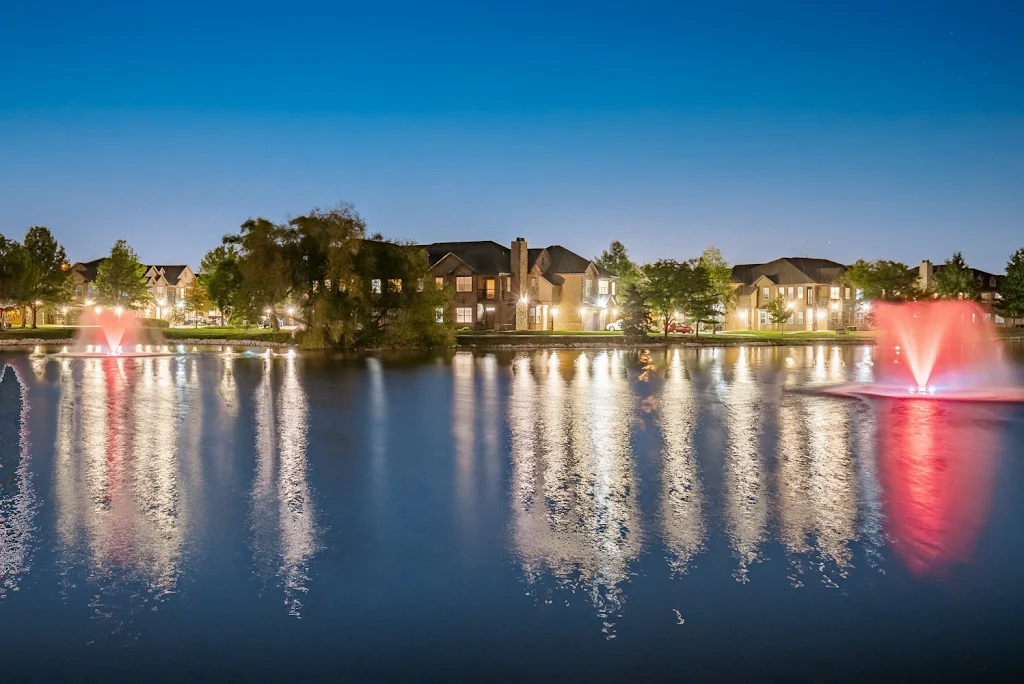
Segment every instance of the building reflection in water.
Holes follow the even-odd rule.
[[[124,616],[114,616],[112,607],[124,603],[113,595],[123,591],[143,601],[159,600],[176,589],[182,561],[182,550],[191,519],[199,504],[197,496],[181,485],[179,467],[183,460],[197,463],[199,446],[197,402],[181,401],[182,386],[190,381],[173,369],[179,361],[171,357],[137,359],[113,358],[60,361],[60,393],[55,451],[55,504],[62,561],[67,572],[76,567],[88,568],[89,580],[99,593],[92,604],[99,617],[111,617],[118,624]],[[80,381],[75,377],[76,368],[81,370]],[[139,583],[146,591],[136,592]]]
[[[518,356],[514,362],[509,414],[512,437],[512,512],[514,540],[529,584],[539,583],[548,572],[559,584],[584,591],[596,607],[610,637],[623,600],[622,584],[627,578],[631,561],[639,554],[641,543],[640,516],[637,505],[634,466],[630,446],[630,431],[636,412],[620,353],[577,354],[548,352]]]
[[[253,550],[257,566],[265,580],[278,582],[285,595],[285,602],[291,615],[299,616],[302,608],[301,597],[306,593],[309,576],[308,565],[318,549],[318,533],[314,507],[308,482],[307,461],[308,431],[308,402],[298,376],[295,358],[275,359],[268,355],[264,359],[264,373],[255,395],[256,448],[257,466],[253,484],[251,522],[253,533]],[[278,390],[274,392],[274,376],[283,364],[283,379]]]
[[[1003,419],[1003,409],[998,406],[923,400],[879,401],[879,460],[887,501],[887,528],[893,551],[914,575],[945,575],[953,565],[968,562],[988,516],[998,463],[1000,429],[993,427]]]
[[[669,353],[664,384],[658,404],[657,422],[663,441],[662,488],[660,506],[663,540],[670,554],[669,563],[673,571],[679,573],[685,572],[691,559],[702,550],[706,533],[702,507],[702,490],[697,464],[694,441],[698,417],[698,399],[680,352],[677,348]]]
[[[22,579],[29,570],[36,501],[29,471],[29,435],[27,422],[29,407],[25,386],[14,367],[0,365],[0,600],[5,599],[9,592],[17,590]]]
[[[837,398],[804,394],[790,394],[783,397],[779,406],[776,484],[780,539],[791,554],[790,558],[798,574],[804,571],[797,554],[815,553],[811,563],[822,573],[822,582],[835,587],[837,577],[844,577],[851,562],[851,542],[857,538],[857,475],[851,446],[852,412],[858,409],[857,403]],[[802,583],[798,576],[790,576],[791,581],[798,585]]]
[[[749,357],[753,351],[760,355],[761,349],[736,348],[725,350],[725,362],[732,361],[731,373],[727,373],[730,382],[724,390],[724,406],[726,434],[726,447],[724,469],[727,531],[733,551],[739,562],[735,575],[737,581],[748,582],[748,567],[761,558],[759,548],[765,536],[768,513],[768,495],[765,468],[762,458],[761,438],[762,424],[765,418],[760,386],[754,376]]]

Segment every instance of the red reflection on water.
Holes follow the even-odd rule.
[[[957,371],[970,371],[971,367],[996,357],[998,343],[994,337],[994,330],[977,304],[966,301],[932,301],[900,304],[880,303],[875,305],[875,326],[885,334],[880,347],[881,375],[882,381],[895,381],[923,388],[934,380],[942,380]]]
[[[978,537],[988,518],[997,463],[998,444],[997,431],[989,423],[998,418],[999,407],[920,400],[901,400],[881,404],[879,461],[887,504],[888,529],[894,550],[911,572],[917,575],[944,575],[952,565],[970,561]]]

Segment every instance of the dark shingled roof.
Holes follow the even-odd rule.
[[[107,259],[105,257],[86,262],[80,262],[73,264],[71,268],[81,274],[86,283],[95,281],[99,265]]]
[[[433,266],[450,253],[455,255],[476,272],[485,274],[490,273],[510,273],[511,265],[511,249],[492,241],[470,241],[468,242],[447,242],[419,245],[427,251],[429,262]]]
[[[786,257],[762,264],[746,264],[733,266],[732,279],[733,283],[753,284],[759,277],[766,276],[776,284],[789,283],[805,283],[830,284],[844,274],[847,267],[831,260],[805,257]]]
[[[528,267],[532,269],[543,250],[548,253],[551,263],[545,275],[559,273],[585,273],[590,264],[591,260],[577,254],[560,245],[552,245],[542,249],[529,249],[529,260]],[[614,277],[611,273],[596,264],[594,265],[600,275],[608,277]]]
[[[189,267],[185,265],[153,265],[146,268],[153,268],[158,271],[163,270],[165,280],[172,286],[178,285],[182,274],[185,269]]]

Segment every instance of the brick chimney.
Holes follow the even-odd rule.
[[[923,291],[927,292],[931,287],[933,272],[933,268],[932,263],[928,260],[920,261],[918,281],[918,287]]]
[[[518,292],[519,300],[516,305],[516,330],[528,329],[527,307],[529,290],[528,271],[528,246],[526,240],[518,236],[511,244],[511,267],[513,292]]]

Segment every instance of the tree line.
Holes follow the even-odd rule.
[[[622,310],[623,330],[627,336],[645,336],[654,316],[659,320],[662,333],[667,336],[672,325],[687,320],[692,321],[694,334],[698,336],[702,325],[714,328],[722,321],[733,301],[733,288],[731,282],[731,270],[718,248],[710,246],[697,258],[686,260],[662,259],[641,266],[634,264],[622,242],[614,241],[594,262],[618,278],[618,291],[624,294]]]

